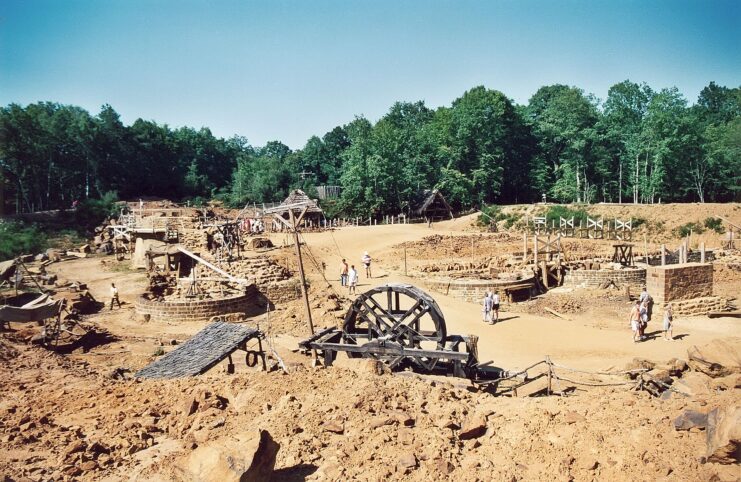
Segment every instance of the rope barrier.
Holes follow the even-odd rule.
[[[646,368],[616,371],[593,371],[578,369],[554,363],[550,360],[550,356],[537,362],[522,370],[512,373],[506,372],[507,376],[498,380],[500,382],[511,380],[524,375],[524,379],[513,386],[505,388],[501,393],[516,392],[517,388],[521,387],[543,377],[548,375],[548,395],[552,392],[551,381],[555,380],[559,388],[559,394],[563,396],[560,381],[582,386],[599,387],[609,387],[633,385],[635,390],[646,390],[658,397],[660,392],[647,386],[649,382],[654,384],[659,388],[686,396],[690,395],[674,388],[658,379],[647,374],[650,370]],[[599,376],[621,376],[633,374],[638,374],[638,381],[610,382],[590,382],[571,379],[557,374],[555,370],[562,370],[574,373]],[[528,377],[528,371],[544,363],[548,368],[547,372],[539,374],[532,378]]]

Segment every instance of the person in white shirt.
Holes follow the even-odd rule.
[[[114,302],[116,303],[119,309],[121,308],[121,304],[119,300],[118,288],[116,287],[114,283],[111,283],[111,290],[110,288],[111,296],[110,311],[112,311]]]
[[[490,324],[494,324],[498,322],[500,303],[500,297],[498,292],[495,292],[492,296],[492,304],[493,318]]]
[[[490,322],[491,318],[492,302],[492,295],[488,290],[483,300],[482,316],[484,322]]]
[[[349,290],[349,294],[356,294],[356,288],[358,280],[358,273],[353,264],[348,273]]]
[[[362,262],[365,266],[366,275],[368,278],[372,278],[371,271],[371,258],[368,252],[366,251],[362,257],[361,260]]]

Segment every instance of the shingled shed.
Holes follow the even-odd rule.
[[[289,195],[280,205],[280,207],[286,207],[286,212],[284,217],[288,217],[287,211],[291,208],[292,205],[301,205],[301,207],[293,209],[297,213],[303,210],[304,206],[308,206],[304,219],[309,219],[317,222],[323,218],[323,211],[319,206],[316,200],[310,199],[306,193],[300,189],[296,189],[291,191]]]
[[[414,219],[425,219],[433,221],[447,219],[453,219],[453,213],[451,208],[440,191],[436,189],[432,190],[427,189],[418,193],[411,206],[410,213],[410,217]]]

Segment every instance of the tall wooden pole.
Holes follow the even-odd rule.
[[[313,322],[307,290],[302,258],[302,254],[300,246],[298,227],[295,222],[295,218],[292,210],[289,210],[290,222],[293,227],[293,231],[296,254],[297,255],[299,272],[302,294],[304,301],[307,318],[311,335],[314,335],[314,329]]]

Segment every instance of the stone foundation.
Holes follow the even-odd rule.
[[[487,291],[499,292],[502,303],[507,302],[506,290],[512,286],[525,284],[530,286],[514,292],[514,301],[518,301],[520,297],[525,298],[529,297],[528,290],[534,288],[534,278],[528,278],[514,281],[494,280],[470,280],[450,279],[446,280],[442,279],[426,280],[424,283],[428,289],[472,303],[480,303],[485,296]]]
[[[162,302],[154,300],[149,300],[141,295],[135,302],[136,313],[142,316],[149,315],[152,320],[160,322],[178,322],[207,321],[213,316],[229,313],[245,312],[257,298],[259,294],[255,286],[250,284],[244,294],[222,299],[185,300]]]
[[[646,283],[646,269],[640,268],[632,268],[619,270],[611,269],[590,270],[586,269],[568,271],[565,275],[563,284],[567,286],[598,288],[606,282],[611,281],[617,286],[621,288],[626,285],[630,286],[632,292],[639,292]]]
[[[711,312],[724,311],[728,309],[728,304],[726,299],[716,296],[703,297],[686,300],[672,301],[671,303],[675,317],[678,316],[693,316],[706,315]],[[661,321],[663,320],[664,304],[655,304],[654,309],[654,319]]]
[[[688,264],[648,267],[646,278],[646,285],[648,292],[653,298],[655,303],[659,305],[669,302],[699,298],[713,297],[713,268],[712,264],[686,263]]]

